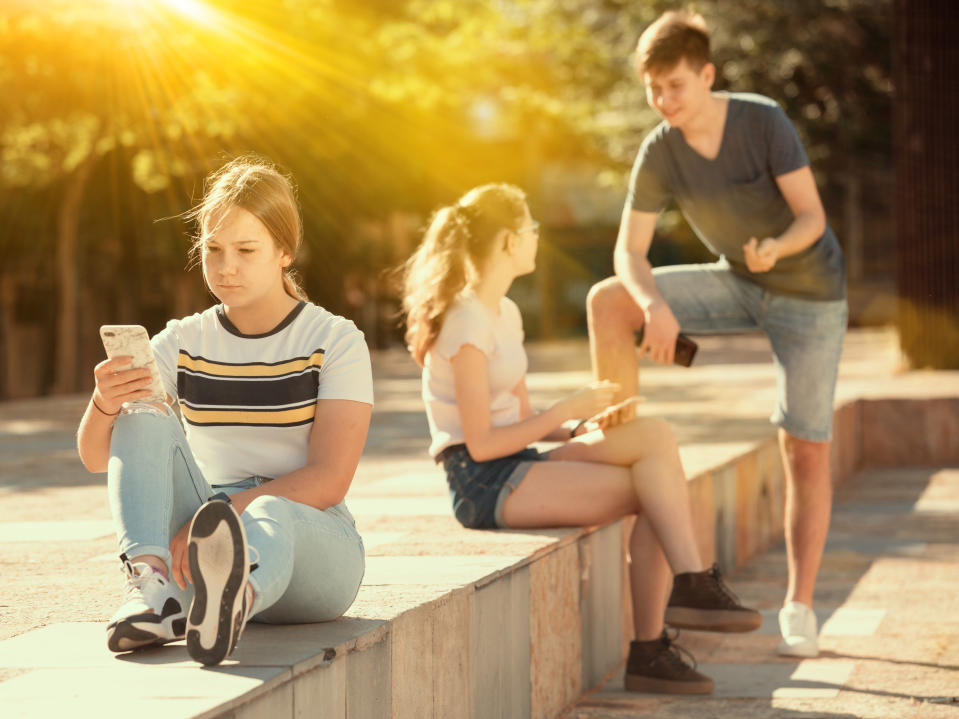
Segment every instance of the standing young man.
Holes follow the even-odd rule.
[[[634,332],[645,329],[638,353],[664,365],[672,362],[676,334],[761,330],[770,338],[777,372],[778,402],[770,420],[778,426],[787,484],[785,531],[789,577],[785,601],[779,617],[783,638],[779,652],[798,657],[818,654],[816,618],[812,610],[814,586],[825,543],[831,511],[830,444],[834,389],[847,319],[843,254],[828,225],[806,154],[791,122],[773,100],[759,95],[712,92],[716,69],[709,59],[709,36],[702,16],[669,11],[643,32],[637,50],[637,71],[646,86],[648,102],[664,120],[645,139],[637,155],[614,254],[615,276],[594,285],[588,299],[589,334],[595,376],[620,383],[622,398],[636,394],[638,382]],[[719,258],[716,263],[652,268],[647,257],[659,212],[674,199],[701,241]]]

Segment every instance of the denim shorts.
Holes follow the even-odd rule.
[[[661,267],[654,270],[656,285],[676,317],[683,331],[690,334],[729,333],[760,330],[767,335],[771,343],[777,378],[777,405],[770,418],[771,422],[798,439],[819,442],[831,439],[834,394],[848,313],[845,299],[825,301],[808,300],[771,292],[733,273],[725,261],[715,263]]]
[[[548,453],[532,448],[527,448],[508,456],[481,462],[474,461],[466,448],[465,444],[457,444],[446,448],[437,455],[436,461],[444,465],[455,517],[464,527],[474,529],[488,529],[505,527],[502,516],[502,508],[508,495],[517,488],[534,462],[548,460]]]

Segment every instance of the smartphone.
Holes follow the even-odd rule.
[[[166,395],[160,377],[158,366],[156,362],[146,329],[139,325],[102,325],[100,329],[100,334],[103,345],[109,358],[126,355],[131,357],[131,368],[149,368],[151,375],[150,395],[139,399],[140,401],[155,402],[166,402]]]
[[[674,364],[689,367],[692,363],[698,349],[698,344],[687,336],[681,333],[677,337],[674,353]],[[636,334],[636,344],[641,345],[644,334],[644,328],[641,328]]]

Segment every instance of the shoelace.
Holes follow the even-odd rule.
[[[143,586],[148,583],[156,581],[162,586],[165,582],[164,578],[146,563],[140,563],[134,564],[124,557],[123,561],[122,570],[126,576],[126,582],[124,598],[124,603],[135,598],[141,598],[145,599],[143,592]]]
[[[671,629],[674,633],[670,636],[669,629],[664,629],[661,639],[666,651],[657,657],[658,660],[667,660],[668,663],[674,666],[678,664],[685,668],[691,667],[694,671],[698,666],[696,661],[692,654],[675,642],[679,636],[679,629]]]
[[[727,586],[723,580],[718,563],[714,563],[708,571],[708,575],[714,580],[714,585],[725,600],[735,606],[741,606],[740,598]]]

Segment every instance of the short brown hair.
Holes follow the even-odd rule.
[[[636,69],[639,74],[668,70],[674,67],[685,58],[690,67],[698,72],[710,59],[710,41],[706,23],[700,14],[684,11],[667,11],[643,32],[638,42],[636,54]]]

